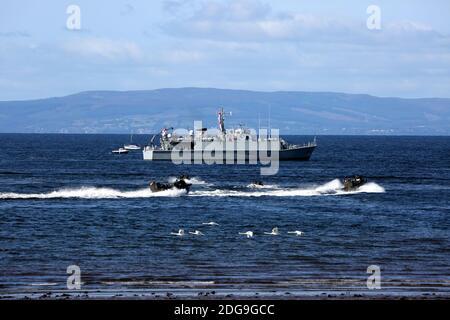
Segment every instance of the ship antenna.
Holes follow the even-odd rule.
[[[218,115],[218,122],[219,130],[223,133],[225,132],[224,123],[224,112],[223,107],[219,110]]]
[[[218,120],[219,130],[223,133],[224,133],[225,135],[226,131],[224,123],[224,120],[225,112],[223,108],[223,107],[219,110],[218,115]],[[227,113],[231,116],[232,114],[231,112]]]
[[[260,114],[258,111],[258,132],[257,136],[259,137],[259,136],[261,129],[261,125]]]

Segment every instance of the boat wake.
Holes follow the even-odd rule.
[[[202,190],[194,191],[189,194],[192,196],[227,197],[259,197],[263,196],[284,197],[295,197],[300,196],[304,197],[311,196],[336,195],[343,195],[363,193],[384,193],[385,189],[381,186],[373,182],[368,183],[352,191],[343,191],[343,185],[339,179],[336,179],[322,185],[316,187],[280,189],[282,188],[271,190],[240,191],[232,190]]]
[[[343,195],[363,193],[381,193],[385,192],[384,188],[373,182],[368,183],[352,191],[344,191],[342,183],[336,179],[322,185],[314,187],[296,188],[282,188],[279,186],[259,186],[256,188],[249,188],[245,190],[219,189],[212,190],[207,188],[192,191],[187,195],[201,197],[259,197],[264,196],[281,197],[285,197],[333,195]],[[132,191],[122,191],[110,188],[84,187],[80,188],[65,188],[46,193],[32,193],[28,194],[16,193],[0,193],[0,199],[6,200],[11,199],[63,199],[70,198],[93,199],[110,199],[133,198],[166,197],[178,197],[187,194],[185,190],[175,189],[171,189],[153,193],[149,188],[145,188]],[[207,184],[203,181],[197,180],[198,184]]]
[[[95,199],[106,199],[129,198],[165,197],[178,197],[186,194],[186,190],[172,189],[154,193],[148,188],[141,189],[133,191],[124,191],[108,188],[84,187],[79,188],[65,189],[56,190],[48,193],[27,194],[15,193],[0,193],[0,199],[47,199],[70,198]]]
[[[249,184],[245,187],[252,189],[277,189],[280,187],[277,185],[260,185],[252,183],[250,184]]]
[[[196,177],[191,177],[193,178],[185,179],[184,180],[185,182],[189,184],[196,185],[203,185],[207,184],[206,182]],[[174,183],[177,179],[177,177],[169,177],[168,182],[170,183]]]

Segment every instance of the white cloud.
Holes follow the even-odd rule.
[[[11,38],[27,38],[31,37],[30,33],[26,31],[9,31],[5,32],[0,32],[0,37]]]
[[[164,54],[163,59],[171,63],[178,63],[197,62],[201,61],[205,58],[205,54],[204,53],[199,51],[183,50],[170,50]]]
[[[134,6],[128,3],[123,6],[123,7],[120,11],[120,15],[123,16],[127,16],[133,13],[135,10]]]
[[[64,49],[69,52],[86,56],[105,58],[112,60],[126,60],[128,59],[137,60],[141,59],[143,55],[141,49],[136,43],[128,41],[110,40],[112,39],[90,37],[88,38],[78,38],[64,44]]]
[[[223,20],[240,21],[257,20],[265,17],[269,14],[271,10],[270,6],[257,0],[233,0],[231,1],[206,1],[202,2],[199,9],[194,14],[194,19],[209,20]]]
[[[398,21],[390,23],[389,23],[387,27],[389,30],[403,32],[401,31],[414,32],[421,32],[419,31],[426,32],[433,31],[433,29],[431,26],[421,23],[412,21],[404,20],[402,21]]]
[[[436,32],[432,27],[422,23],[413,21],[396,21],[383,24],[381,30],[377,31],[368,30],[365,23],[364,15],[361,20],[312,15],[303,13],[275,11],[263,2],[255,0],[236,0],[230,1],[206,0],[201,2],[190,1],[190,14],[183,17],[172,15],[172,11],[167,11],[172,18],[163,26],[163,30],[170,35],[178,37],[187,37],[219,41],[264,42],[282,41],[295,42],[322,42],[341,43],[355,45],[395,45],[401,44],[423,46],[425,41],[430,44],[446,43],[450,42],[450,37]]]

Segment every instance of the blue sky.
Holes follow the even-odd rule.
[[[406,97],[450,97],[450,1],[444,0],[419,1],[415,0],[375,1],[356,0],[338,1],[288,0],[284,1],[240,0],[223,1],[219,0],[111,1],[73,0],[23,1],[3,0],[0,5],[0,100],[17,100],[58,96],[89,90],[134,90],[190,86],[275,91],[279,90],[328,91]],[[81,8],[81,29],[76,31],[66,29],[67,7],[73,3]],[[381,30],[369,30],[366,25],[368,5],[377,4],[381,10]]]

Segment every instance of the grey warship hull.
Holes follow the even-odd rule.
[[[278,129],[273,133],[266,130],[259,130],[259,135],[253,130],[242,125],[238,128],[230,129],[225,129],[224,119],[225,113],[222,107],[218,113],[218,129],[209,131],[198,121],[194,122],[194,129],[189,131],[185,130],[174,130],[174,128],[162,128],[160,136],[160,146],[153,144],[156,134],[151,138],[150,145],[143,149],[143,159],[153,161],[171,161],[175,163],[204,163],[229,164],[233,163],[242,164],[255,164],[259,161],[263,164],[273,161],[300,161],[309,160],[313,151],[317,145],[315,140],[306,144],[300,145],[289,144],[279,136]]]
[[[221,155],[216,152],[212,155],[206,152],[192,150],[188,152],[187,160],[193,162],[197,159],[203,159],[203,161],[217,161],[217,159],[222,159],[224,163],[231,161],[235,162],[244,161],[247,163],[255,159],[249,151],[219,151]],[[312,145],[310,146],[303,146],[296,148],[287,149],[279,151],[279,161],[305,161],[309,160],[316,146]],[[172,150],[165,150],[150,148],[143,149],[143,159],[153,161],[172,161]],[[259,152],[256,156],[256,161],[260,161]],[[269,151],[268,156],[271,156]]]

